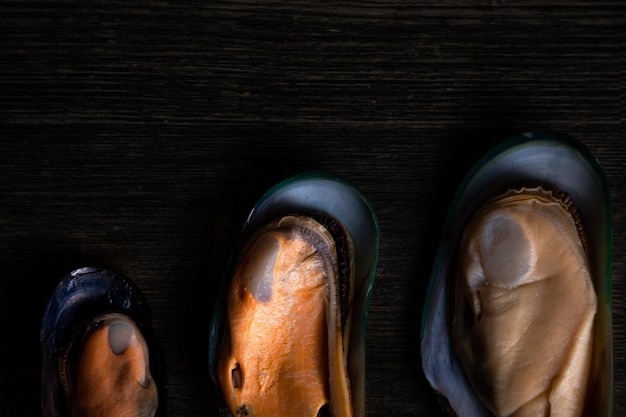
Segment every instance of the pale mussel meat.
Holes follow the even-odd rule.
[[[497,416],[580,416],[584,410],[592,352],[593,323],[596,312],[596,297],[591,278],[584,236],[576,210],[569,198],[556,190],[536,187],[510,190],[485,204],[474,216],[465,230],[459,250],[451,333],[453,348],[474,390],[486,406]]]
[[[609,417],[613,415],[613,386],[611,312],[611,204],[606,178],[598,161],[576,140],[551,134],[529,133],[509,139],[486,154],[467,174],[452,202],[433,269],[425,304],[421,335],[422,366],[426,377],[449,415],[465,417],[509,416],[596,416]]]
[[[83,417],[116,416],[149,417],[164,415],[164,369],[160,345],[153,331],[148,307],[138,290],[129,280],[114,271],[88,267],[78,269],[67,275],[55,289],[47,305],[41,325],[40,341],[42,352],[42,409],[44,417]]]
[[[292,178],[278,185],[255,206],[242,233],[243,241],[235,252],[214,317],[210,346],[211,372],[218,389],[219,406],[223,416],[249,416],[348,417],[364,415],[364,369],[363,338],[365,314],[374,275],[377,249],[377,224],[369,203],[354,187],[330,175],[307,174]],[[334,191],[338,191],[338,198],[333,201],[346,209],[328,210],[325,199]]]

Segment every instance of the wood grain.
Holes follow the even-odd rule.
[[[40,415],[38,326],[47,299],[57,282],[73,268],[94,263],[118,269],[140,285],[152,307],[156,328],[165,348],[169,375],[168,416],[218,415],[206,364],[209,320],[230,247],[249,207],[270,185],[294,173],[309,170],[327,170],[347,178],[366,191],[378,213],[381,230],[380,259],[367,327],[367,415],[433,416],[440,410],[420,370],[418,332],[426,285],[446,210],[458,183],[472,164],[490,147],[516,132],[545,129],[569,134],[585,143],[603,164],[610,182],[614,216],[613,309],[614,313],[615,415],[626,415],[625,265],[626,147],[623,143],[626,6],[620,2],[474,1],[411,1],[315,2],[251,1],[175,2],[144,0],[136,2],[106,1],[21,1],[0,2],[0,336],[0,415]]]

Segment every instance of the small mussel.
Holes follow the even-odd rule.
[[[613,416],[611,308],[611,211],[609,193],[601,166],[580,143],[552,135],[531,133],[512,138],[490,152],[474,166],[461,185],[448,214],[426,301],[422,331],[422,362],[425,375],[449,414],[456,416],[569,416]]]
[[[42,353],[42,409],[44,417],[63,417],[78,416],[87,417],[110,416],[152,417],[164,414],[165,375],[160,345],[153,331],[148,307],[138,291],[129,280],[112,271],[88,267],[75,270],[65,277],[56,288],[47,305],[41,325],[40,342]]]
[[[364,411],[364,369],[363,338],[366,309],[374,275],[377,249],[377,224],[370,205],[356,189],[334,176],[297,176],[280,184],[260,201],[254,209],[242,234],[245,238],[233,259],[214,317],[210,346],[210,366],[217,388],[223,416],[324,416],[343,417],[362,416]],[[339,191],[334,210],[324,206],[333,191]]]

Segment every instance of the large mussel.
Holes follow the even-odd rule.
[[[364,331],[367,308],[375,274],[378,246],[378,228],[374,211],[363,193],[345,181],[328,174],[303,174],[284,181],[265,194],[252,210],[241,234],[241,241],[234,251],[212,321],[209,355],[210,373],[217,387],[224,415],[271,416],[363,416],[365,397]]]
[[[42,353],[42,409],[44,417],[60,417],[81,416],[85,417],[114,416],[152,417],[164,415],[165,403],[165,375],[161,348],[152,328],[150,312],[144,299],[134,285],[120,274],[109,270],[88,267],[75,270],[69,274],[58,284],[47,305],[41,325],[40,342]]]
[[[581,144],[570,139],[544,134],[526,134],[511,139],[493,150],[474,166],[461,185],[449,211],[427,294],[421,338],[423,367],[426,377],[452,416],[613,416],[612,383],[611,284],[611,212],[609,192],[601,166]]]

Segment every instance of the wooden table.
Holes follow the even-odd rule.
[[[152,307],[156,329],[164,345],[169,374],[168,416],[217,415],[207,364],[208,324],[230,248],[250,206],[272,184],[300,171],[326,170],[351,180],[369,196],[379,216],[381,235],[378,271],[367,324],[367,415],[422,416],[437,414],[439,409],[421,371],[418,334],[426,287],[445,213],[457,186],[471,165],[492,146],[517,132],[547,130],[568,134],[585,143],[603,165],[610,183],[614,209],[613,292],[615,382],[615,415],[626,415],[625,303],[626,195],[624,128],[625,4],[620,2],[462,1],[268,2],[251,1],[175,2],[39,2],[27,0],[0,3],[0,358],[0,415],[38,415],[40,392],[38,330],[45,303],[57,282],[72,269],[85,265],[101,265],[119,270],[138,284]]]

